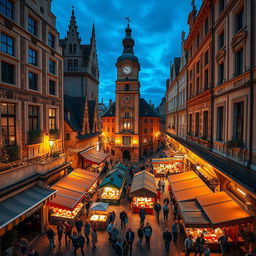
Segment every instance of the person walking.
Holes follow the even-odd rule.
[[[146,246],[148,249],[149,251],[150,249],[150,240],[152,233],[152,227],[148,224],[150,223],[147,223],[144,229],[144,233],[146,242]]]
[[[70,241],[71,237],[72,228],[71,226],[66,220],[64,223],[64,228],[65,240],[65,244],[67,248],[68,246],[68,238]]]
[[[121,226],[122,230],[126,225],[126,224],[128,221],[128,216],[126,212],[124,211],[126,210],[122,210],[120,213]]]
[[[196,256],[199,252],[199,256],[202,256],[204,252],[204,248],[205,242],[204,236],[202,233],[201,236],[197,237],[196,241],[195,242],[195,252],[194,256]]]
[[[170,245],[172,239],[172,235],[170,231],[169,231],[167,228],[163,234],[163,238],[165,245],[166,254],[169,255]]]
[[[123,254],[123,245],[122,240],[120,237],[115,244],[114,247],[114,249],[115,251],[118,256],[122,256]]]
[[[139,228],[137,234],[138,232],[138,245],[141,249],[142,246],[142,243],[144,235],[144,233],[143,226],[139,226],[141,227]]]
[[[90,201],[88,200],[85,205],[86,213],[86,217],[90,216],[89,215],[90,203]]]
[[[19,242],[19,247],[21,255],[24,256],[26,255],[28,247],[28,240],[26,238],[22,237]]]
[[[204,247],[204,256],[210,256],[210,250],[207,244],[205,244]],[[252,254],[251,256],[253,256]],[[250,256],[250,255],[249,254],[249,256]]]
[[[76,251],[80,248],[82,255],[83,256],[84,256],[84,249],[85,239],[80,232],[78,235],[77,242],[77,246],[75,250],[75,254],[76,256]]]
[[[83,223],[81,219],[79,219],[75,221],[75,225],[77,230],[77,233],[81,233],[81,228],[82,230]]]
[[[161,188],[163,194],[165,190],[165,182],[163,177],[161,180]]]
[[[160,220],[159,219],[159,215],[161,210],[161,206],[159,202],[158,202],[154,205],[154,209],[156,213],[156,216],[158,224],[159,224]]]
[[[123,256],[128,256],[129,248],[128,242],[129,241],[125,240],[123,242]]]
[[[168,220],[169,208],[167,204],[166,203],[163,207],[163,209],[164,221],[167,221]]]
[[[178,219],[178,212],[179,214],[177,203],[176,201],[173,201],[173,209],[174,219]]]
[[[97,231],[96,228],[93,228],[91,235],[92,242],[93,248],[93,250],[96,249],[96,244],[98,241]]]
[[[128,243],[130,254],[131,255],[132,255],[132,251],[133,243],[135,237],[134,233],[131,229],[130,227],[126,233],[126,239]]]
[[[91,231],[90,230],[91,227],[88,221],[86,221],[84,227],[84,231],[86,239],[87,239],[87,243],[91,242],[90,241],[90,240],[89,236]]]
[[[109,235],[109,240],[111,240],[111,233],[114,227],[114,222],[113,222],[109,223],[109,224],[107,228],[107,231]]]
[[[51,227],[49,227],[46,233],[47,235],[47,239],[48,237],[50,247],[50,251],[54,249],[55,245],[54,244],[54,238],[55,234]]]
[[[193,243],[192,235],[189,235],[189,237],[185,239],[184,245],[185,249],[185,256],[189,256],[192,251],[192,247]]]
[[[179,231],[179,224],[177,220],[174,220],[176,221],[172,224],[172,228],[173,240],[174,244],[177,244],[177,242]]]
[[[224,230],[224,234],[218,238],[218,242],[219,242],[222,254],[222,256],[225,256],[227,254],[228,250],[228,236],[226,232]]]
[[[57,225],[57,237],[58,235],[59,249],[61,247],[61,243],[62,239],[63,231],[64,228],[61,222],[59,221]]]
[[[165,197],[164,202],[163,200],[164,204],[165,204],[169,205],[169,201],[170,202],[168,198],[169,197]]]
[[[74,231],[71,236],[72,243],[74,251],[74,256],[76,256],[76,252],[78,248],[78,235],[76,231]]]
[[[111,232],[111,239],[113,247],[114,249],[115,246],[116,241],[117,243],[119,232],[115,226],[114,226],[113,230]]]
[[[140,225],[144,226],[145,217],[146,211],[145,213],[145,209],[143,206],[140,210],[139,214],[140,218]]]

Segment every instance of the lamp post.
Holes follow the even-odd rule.
[[[52,150],[54,145],[54,141],[53,140],[49,140],[50,150],[50,156],[52,156]]]

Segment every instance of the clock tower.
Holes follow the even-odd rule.
[[[121,159],[131,161],[139,161],[139,113],[140,91],[139,73],[140,69],[140,65],[138,59],[134,54],[134,41],[131,36],[132,31],[128,23],[127,27],[125,30],[125,37],[123,40],[123,51],[122,56],[118,57],[116,65],[117,70],[116,91],[116,100],[115,123],[115,139],[116,151]]]

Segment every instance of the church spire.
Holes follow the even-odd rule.
[[[127,28],[125,30],[125,38],[123,40],[123,45],[124,49],[123,50],[123,54],[125,53],[129,53],[134,54],[133,49],[134,45],[134,41],[131,36],[132,30],[130,27],[130,23],[131,21],[129,17],[127,17],[126,20],[128,21],[127,26]]]
[[[91,37],[91,38],[90,40],[92,45],[93,41],[95,42],[96,38],[95,29],[95,25],[93,20],[92,30]]]
[[[75,12],[74,9],[74,4],[72,7],[71,17],[70,19],[69,30],[67,32],[67,37],[71,37],[71,40],[78,40],[80,41],[78,29],[76,22]]]

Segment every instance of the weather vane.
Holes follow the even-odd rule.
[[[128,28],[129,26],[129,25],[131,21],[132,20],[128,17],[126,17],[126,19],[128,23]]]

